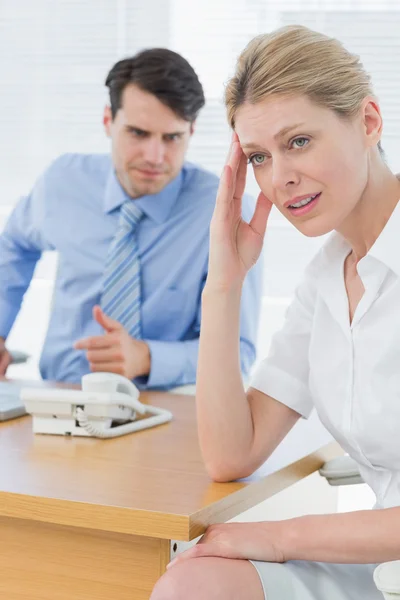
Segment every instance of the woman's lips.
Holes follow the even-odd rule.
[[[321,194],[322,193],[318,193],[309,203],[301,207],[297,208],[291,207],[287,207],[291,214],[295,216],[302,216],[309,213],[310,212],[314,209],[320,198]]]

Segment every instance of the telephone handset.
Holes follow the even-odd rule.
[[[159,425],[172,420],[172,414],[167,410],[143,404],[139,400],[139,390],[132,382],[123,376],[111,373],[90,373],[82,377],[82,391],[76,390],[53,388],[21,388],[21,399],[25,405],[26,411],[33,416],[33,433],[42,433],[64,435],[89,436],[103,438],[112,438]],[[136,421],[136,413],[143,415],[147,414],[152,415]]]

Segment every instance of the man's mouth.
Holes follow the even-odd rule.
[[[144,169],[138,169],[139,172],[146,176],[151,177],[156,177],[161,176],[165,173],[161,171],[155,171]]]

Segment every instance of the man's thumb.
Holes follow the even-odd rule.
[[[113,319],[104,313],[100,306],[96,305],[93,309],[93,316],[96,321],[108,332],[114,331],[121,328],[121,326],[119,322]]]

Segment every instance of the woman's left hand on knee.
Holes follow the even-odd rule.
[[[247,560],[258,560],[270,562],[286,562],[281,544],[282,538],[282,522],[259,522],[257,523],[232,523],[211,525],[196,545],[179,555],[169,564],[168,568],[177,563],[185,560],[202,557],[216,557]]]

